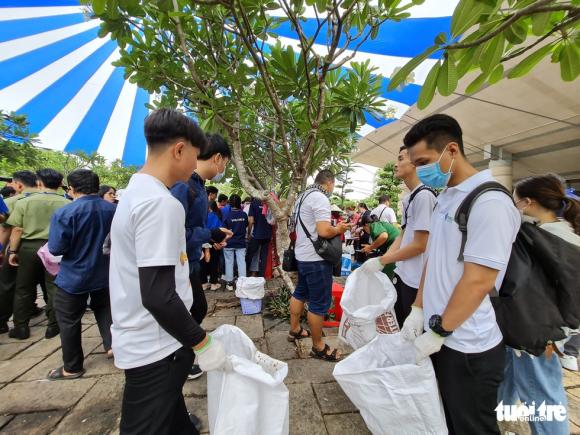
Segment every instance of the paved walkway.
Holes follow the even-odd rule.
[[[83,379],[52,382],[45,379],[49,370],[62,365],[59,339],[44,340],[45,320],[41,317],[33,322],[30,339],[23,341],[9,339],[7,334],[0,335],[0,433],[21,434],[117,434],[123,384],[123,375],[105,355],[93,315],[89,311],[83,320],[83,347],[86,354],[85,365],[87,372]],[[332,377],[333,364],[308,358],[309,344],[305,341],[298,347],[286,340],[288,323],[265,315],[243,316],[236,298],[230,292],[208,292],[209,314],[203,326],[210,331],[222,324],[235,324],[246,332],[263,352],[288,363],[289,373],[286,382],[290,392],[290,434],[324,435],[340,433],[344,435],[361,435],[369,433],[356,409],[343,393]],[[206,376],[196,380],[187,382],[184,388],[188,408],[203,419],[205,433],[207,428]],[[580,374],[566,372],[565,383],[568,393],[572,433],[580,433]],[[328,328],[325,332],[331,345],[340,345],[336,336],[337,330]],[[518,434],[530,433],[526,428],[516,430]],[[341,346],[343,352],[350,352],[345,346]]]

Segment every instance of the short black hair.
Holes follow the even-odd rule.
[[[242,208],[241,207],[241,198],[240,196],[236,194],[232,194],[229,199],[229,201],[232,207],[238,209]]]
[[[109,192],[111,189],[115,191],[116,193],[116,189],[112,186],[108,185],[100,185],[100,187],[98,191],[98,195],[102,198],[103,198],[105,194]]]
[[[70,173],[67,177],[67,181],[69,186],[75,189],[76,192],[89,195],[92,194],[97,194],[99,191],[99,178],[97,174],[90,170],[86,169],[77,169]]]
[[[368,214],[366,214],[362,216],[360,224],[363,226],[368,224],[369,225],[373,223],[378,221],[378,217],[374,215]]]
[[[325,169],[320,171],[317,175],[315,179],[315,183],[322,185],[335,181],[335,176],[332,171],[328,170],[329,169]]]
[[[402,152],[403,150],[407,150],[407,146],[403,145],[401,147],[400,145],[399,152]]]
[[[358,204],[358,207],[361,208],[361,207],[366,209],[367,210],[368,210],[368,206],[366,205],[367,204],[362,202]]]
[[[462,130],[458,122],[453,117],[443,114],[436,114],[423,119],[412,126],[403,139],[404,145],[408,148],[412,147],[422,140],[425,140],[428,148],[442,152],[449,142],[456,142],[459,146],[461,153],[465,156],[462,135]]]
[[[180,139],[188,140],[192,146],[199,148],[202,153],[206,146],[206,137],[203,131],[194,121],[177,110],[166,108],[162,108],[152,112],[145,118],[144,127],[144,132],[149,149],[156,149],[168,145],[173,141]]]
[[[217,199],[217,202],[220,203],[224,201],[228,201],[228,199],[227,195],[223,194],[220,194]]]
[[[16,181],[21,183],[27,187],[37,187],[37,177],[35,173],[31,171],[27,170],[23,170],[21,171],[17,171],[13,173],[12,178],[13,181]]]
[[[216,194],[216,196],[219,192],[219,189],[217,187],[213,186],[209,186],[206,188],[206,192],[209,196],[209,194]]]
[[[390,196],[387,194],[383,194],[378,197],[379,204],[383,204],[388,201],[390,201]]]
[[[247,203],[251,202],[251,198],[250,197],[246,197],[244,200],[245,203]]]
[[[0,196],[3,198],[8,198],[15,195],[16,194],[16,190],[11,186],[7,186],[7,185],[0,189]]]
[[[53,169],[49,168],[45,168],[37,171],[36,174],[37,178],[41,181],[46,188],[51,189],[59,189],[62,185],[63,175],[57,171]]]
[[[217,134],[207,134],[207,146],[204,151],[199,154],[198,160],[206,161],[210,159],[213,155],[220,154],[224,158],[231,159],[231,151],[229,145],[225,139],[221,135]]]

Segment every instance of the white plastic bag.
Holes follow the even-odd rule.
[[[236,282],[236,289],[235,294],[238,298],[257,299],[262,299],[265,294],[265,279],[262,277],[239,277]]]
[[[413,345],[399,334],[379,335],[368,344],[352,354],[335,366],[333,375],[347,396],[359,410],[369,430],[375,435],[384,435],[427,434],[436,435],[448,433],[442,404],[433,367],[429,358],[422,361],[419,365],[415,364],[415,355]]]
[[[258,351],[250,338],[239,328],[229,325],[221,325],[211,335],[222,342],[232,366],[232,372],[211,371],[207,374],[209,427],[211,435],[287,435],[289,431],[289,393],[284,381],[289,369],[286,363],[272,358]]]
[[[393,309],[397,298],[396,291],[388,277],[381,272],[375,273],[369,273],[357,268],[347,279],[341,301],[343,312],[339,329],[339,337],[356,350],[368,343],[378,334],[391,334],[400,331]]]

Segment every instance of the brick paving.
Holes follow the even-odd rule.
[[[92,313],[88,312],[83,319],[83,340],[86,374],[82,379],[53,382],[46,380],[47,371],[62,365],[59,339],[45,340],[44,335],[46,322],[42,316],[32,322],[31,338],[25,341],[9,339],[7,334],[0,335],[0,433],[33,435],[50,434],[117,434],[124,375],[105,356]],[[243,316],[236,298],[229,291],[208,292],[209,314],[202,326],[211,331],[222,324],[235,324],[246,332],[254,341],[260,350],[288,363],[289,373],[286,382],[290,392],[290,434],[327,435],[339,433],[346,435],[361,435],[369,433],[359,413],[331,376],[334,364],[311,359],[308,355],[310,344],[305,340],[298,346],[287,342],[288,323],[265,315]],[[207,433],[207,391],[205,375],[200,379],[186,382],[184,392],[189,409],[203,419],[204,429]],[[580,374],[565,371],[564,384],[567,390],[572,433],[580,435]],[[530,433],[529,428],[523,425],[502,427],[519,435]],[[338,345],[336,328],[325,329],[330,344]],[[348,346],[340,345],[344,353],[350,353]]]

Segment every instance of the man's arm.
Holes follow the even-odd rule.
[[[6,247],[10,237],[12,227],[8,226],[1,225],[0,228],[0,244],[4,247]]]
[[[247,238],[250,239],[252,234],[254,223],[254,217],[250,215],[248,219],[247,234]]]
[[[372,244],[365,247],[365,252],[370,252],[378,248],[387,242],[389,237],[387,232],[381,232],[374,240]]]
[[[398,242],[398,246],[396,249],[392,249],[397,240],[381,258],[381,262],[383,265],[390,264],[416,257],[426,251],[428,241],[429,233],[428,231],[414,231],[414,237],[411,243],[400,249],[400,241],[402,238],[402,234],[397,238]]]
[[[23,231],[21,227],[13,227],[11,232],[10,239],[10,246],[9,250],[17,252],[20,247],[21,239]],[[11,253],[9,256],[9,264],[12,266],[18,266],[18,257],[17,253]]]
[[[49,252],[53,255],[57,256],[66,254],[72,245],[72,226],[69,220],[65,218],[58,210],[52,217],[50,227],[48,246]]]
[[[344,223],[340,223],[335,227],[332,226],[330,222],[326,221],[321,221],[316,223],[316,230],[318,235],[323,238],[329,239],[334,237],[345,233],[349,227],[349,225]]]
[[[419,286],[416,298],[413,304],[411,305],[421,308],[423,307],[423,292],[428,262],[426,260],[421,277]]]

